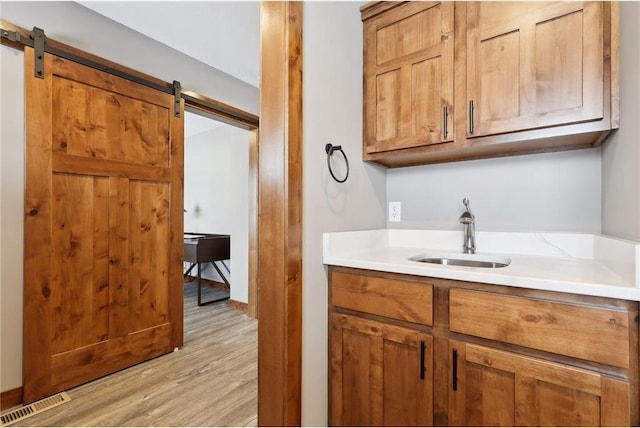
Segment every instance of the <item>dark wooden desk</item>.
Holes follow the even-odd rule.
[[[220,261],[228,272],[228,267],[224,264],[224,260],[230,260],[230,235],[210,234],[184,233],[184,262],[192,263],[185,274],[188,275],[195,266],[197,266],[198,286],[198,305],[201,306],[223,300],[229,299],[229,296],[223,298],[211,300],[203,303],[201,299],[201,263],[211,263],[226,285],[230,288],[230,284],[226,277],[217,265],[216,262]]]

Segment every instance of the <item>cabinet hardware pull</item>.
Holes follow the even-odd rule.
[[[470,99],[469,104],[469,132],[471,135],[474,131],[474,101]]]
[[[447,138],[448,134],[448,107],[446,106],[444,106],[443,111],[443,137],[446,138]]]
[[[425,357],[426,345],[424,341],[421,341],[420,344],[421,344],[420,361],[420,379],[423,380],[425,379],[426,366],[425,365]]]
[[[452,376],[452,387],[453,391],[457,391],[458,383],[458,353],[457,349],[453,349],[452,352],[452,360],[453,365]]]

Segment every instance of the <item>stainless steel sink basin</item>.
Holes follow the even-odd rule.
[[[450,254],[444,255],[425,253],[409,258],[409,260],[418,262],[444,265],[469,267],[492,268],[501,268],[509,265],[511,261],[509,258],[493,256],[470,254]]]

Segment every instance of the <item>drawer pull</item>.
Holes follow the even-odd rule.
[[[420,343],[421,347],[420,356],[420,379],[423,380],[425,379],[426,366],[425,365],[425,357],[426,345],[425,341],[421,341]]]
[[[452,387],[453,391],[457,391],[458,383],[458,353],[457,349],[453,349],[452,352],[452,361],[453,365],[452,376]]]

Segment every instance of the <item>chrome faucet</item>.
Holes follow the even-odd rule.
[[[471,254],[475,253],[475,218],[474,214],[470,210],[469,205],[469,201],[467,198],[463,198],[463,203],[465,207],[465,210],[459,218],[459,222],[463,224],[464,228],[464,233],[463,252],[468,254],[471,253]]]

